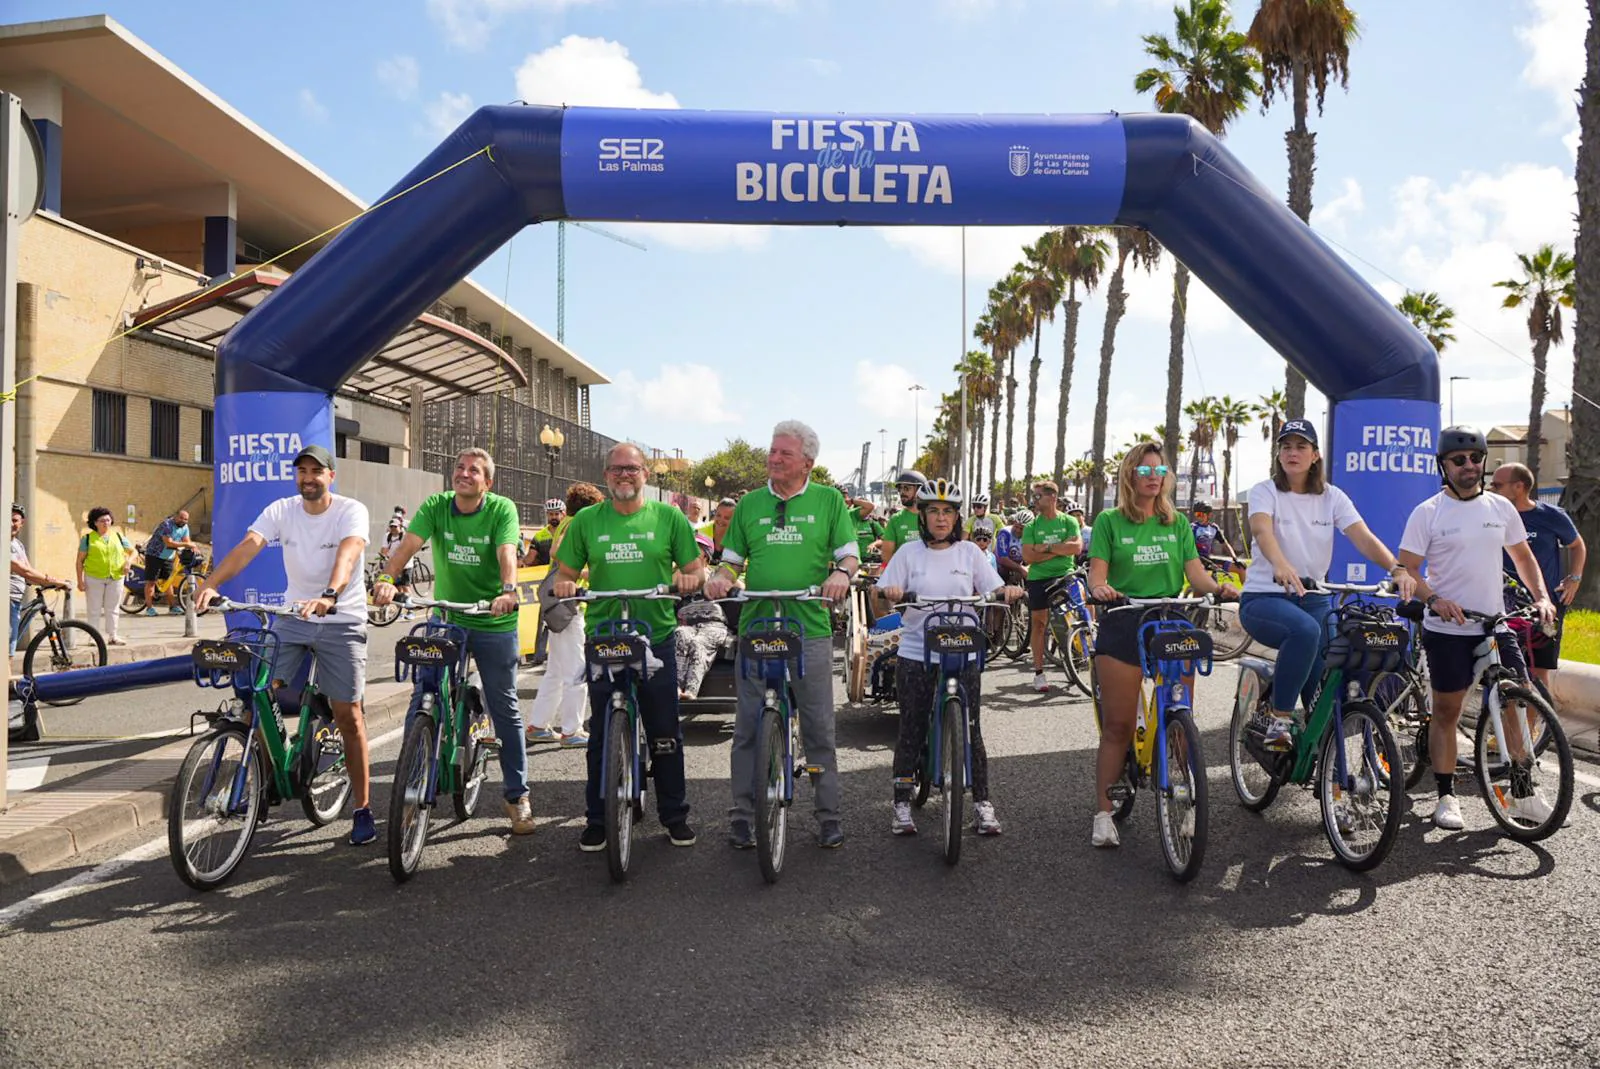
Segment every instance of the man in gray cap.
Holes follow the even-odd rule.
[[[370,844],[378,835],[369,806],[369,755],[362,710],[367,652],[366,591],[361,571],[369,524],[368,508],[356,500],[333,494],[334,459],[326,448],[315,444],[302,449],[293,462],[297,494],[271,502],[208,577],[197,594],[197,609],[203,611],[218,595],[217,587],[241,573],[267,544],[280,543],[288,586],[283,600],[300,607],[299,618],[278,617],[274,630],[280,639],[274,684],[280,688],[296,678],[307,655],[315,658],[318,690],[329,699],[341,736],[355,809],[350,841],[354,845]]]

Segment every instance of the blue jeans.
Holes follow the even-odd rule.
[[[1273,682],[1272,704],[1276,716],[1293,715],[1296,694],[1300,696],[1309,711],[1323,668],[1322,649],[1327,616],[1332,600],[1327,594],[1308,594],[1302,597],[1285,594],[1245,592],[1240,599],[1240,622],[1252,638],[1279,651]]]
[[[19,631],[21,608],[21,600],[10,599],[9,618],[9,654],[15,655],[19,638]]]
[[[517,631],[491,632],[464,628],[468,646],[480,678],[485,704],[500,744],[499,757],[505,800],[513,802],[528,794],[526,744],[516,689],[516,669],[518,658],[518,635]],[[421,704],[423,691],[419,688],[414,690],[407,716],[407,726]]]
[[[652,772],[658,817],[663,827],[686,819],[690,808],[686,798],[686,778],[678,694],[675,636],[671,634],[650,648],[662,665],[637,681],[636,695],[649,749],[647,762]],[[588,688],[591,710],[590,736],[587,748],[586,821],[592,825],[603,824],[605,817],[601,783],[604,745],[608,732],[612,693],[615,688],[609,678],[591,679]]]

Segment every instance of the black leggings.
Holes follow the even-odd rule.
[[[910,801],[912,793],[911,778],[923,754],[938,674],[937,667],[903,657],[896,657],[896,682],[900,713],[900,730],[894,758],[894,801],[899,802]],[[971,754],[971,789],[974,802],[989,801],[986,753],[980,727],[980,673],[974,664],[960,673],[960,682],[967,698]]]

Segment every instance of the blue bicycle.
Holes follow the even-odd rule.
[[[1094,617],[1089,607],[1087,573],[1080,569],[1058,579],[1049,590],[1049,625],[1046,638],[1046,654],[1064,673],[1070,687],[1092,699],[1092,661],[1096,630]]]

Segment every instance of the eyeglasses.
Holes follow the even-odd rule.
[[[1158,476],[1163,477],[1167,475],[1169,470],[1165,464],[1153,466],[1149,465],[1138,465],[1135,469],[1136,474],[1141,477]]]
[[[1452,455],[1446,458],[1449,463],[1456,467],[1463,467],[1469,465],[1478,466],[1482,464],[1485,458],[1485,454],[1480,452],[1470,452],[1472,453]]]
[[[645,469],[643,467],[635,465],[611,465],[606,468],[607,473],[615,475],[639,475],[643,473]]]
[[[786,518],[787,504],[787,499],[780,499],[777,503],[775,514],[774,523],[774,528],[783,528],[787,526]]]

